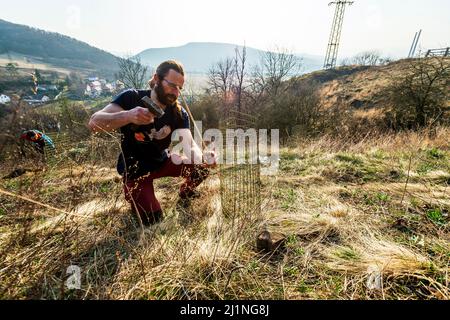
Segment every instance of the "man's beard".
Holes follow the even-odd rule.
[[[175,103],[177,99],[178,98],[174,95],[169,93],[165,93],[161,82],[158,82],[154,89],[157,96],[158,101],[164,105],[167,106],[169,106]]]

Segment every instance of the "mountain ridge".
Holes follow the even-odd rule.
[[[141,58],[142,62],[155,68],[159,62],[171,58],[181,61],[188,72],[197,73],[207,73],[212,64],[225,58],[234,56],[235,48],[242,49],[243,46],[229,43],[213,42],[189,42],[183,45],[161,48],[150,48],[142,51],[134,56]],[[304,72],[309,72],[321,69],[323,60],[321,56],[299,53],[292,53],[296,56],[303,59]],[[259,63],[262,55],[267,51],[262,50],[246,46],[247,52],[247,57],[249,65],[255,65]]]
[[[95,73],[106,76],[113,77],[118,70],[117,61],[119,57],[107,51],[95,47],[87,43],[60,33],[47,31],[21,24],[17,24],[0,19],[0,55],[15,53],[31,57],[53,66],[75,69],[87,73]],[[206,74],[213,64],[228,57],[234,57],[235,49],[243,46],[230,43],[212,42],[200,42],[196,41],[177,46],[146,49],[135,55],[139,57],[144,64],[156,69],[160,62],[170,59],[175,59],[181,61],[189,73]],[[303,59],[303,65],[302,74],[321,69],[323,59],[319,56],[304,54],[294,54]],[[261,57],[266,51],[247,46],[247,60],[249,68],[260,63]]]

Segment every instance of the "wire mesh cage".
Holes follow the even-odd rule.
[[[260,216],[261,208],[261,197],[260,188],[261,184],[260,173],[260,163],[258,157],[258,145],[257,132],[255,129],[255,118],[251,115],[235,111],[237,112],[230,112],[227,116],[221,123],[221,130],[227,142],[224,150],[224,154],[226,159],[220,166],[219,170],[220,174],[220,192],[222,208],[222,213],[225,217],[233,219],[240,217],[256,217]],[[245,134],[253,130],[255,139]],[[241,145],[234,140],[241,139]]]

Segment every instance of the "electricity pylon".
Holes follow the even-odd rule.
[[[340,40],[343,22],[346,5],[351,5],[355,2],[346,0],[344,1],[338,1],[330,2],[329,6],[336,4],[336,8],[334,18],[329,42],[326,55],[324,66],[325,69],[331,69],[335,68],[337,60],[339,44]]]

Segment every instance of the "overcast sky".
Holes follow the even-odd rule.
[[[148,48],[179,46],[191,42],[223,42],[237,44],[243,44],[260,49],[267,49],[276,45],[301,53],[315,54],[324,56],[331,28],[334,8],[328,6],[329,0],[161,0],[157,1],[153,0],[41,0],[37,1],[23,0],[0,0],[1,7],[0,18],[12,22],[57,32],[70,36],[110,52],[137,53]],[[340,51],[340,57],[350,56],[362,51],[377,50],[392,57],[401,57],[407,55],[416,30],[423,29],[422,37],[418,48],[426,49],[450,46],[450,0],[356,0],[354,4],[347,8],[343,29]]]

